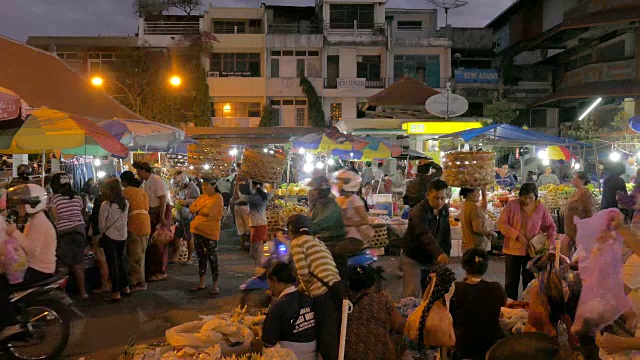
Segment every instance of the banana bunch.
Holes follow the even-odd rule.
[[[282,197],[289,196],[307,196],[307,190],[305,186],[302,186],[296,183],[291,183],[289,184],[281,184],[276,191],[277,195]]]
[[[548,194],[552,194],[562,196],[569,196],[575,192],[575,188],[565,185],[561,185],[547,184],[540,187],[538,191],[543,191],[547,193]]]

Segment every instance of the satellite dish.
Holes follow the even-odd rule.
[[[428,112],[437,116],[446,118],[459,116],[465,113],[469,107],[468,101],[463,97],[459,95],[453,94],[448,90],[443,90],[441,94],[435,95],[429,98],[425,103],[425,107]]]

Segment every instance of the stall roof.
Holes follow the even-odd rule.
[[[467,130],[438,137],[440,138],[461,138],[466,142],[480,137],[489,140],[495,140],[512,145],[566,145],[591,146],[591,145],[566,138],[563,138],[523,129],[523,128],[507,124],[494,124],[480,128]]]
[[[5,37],[0,36],[0,86],[10,89],[18,94],[30,107],[38,107],[42,106],[91,118],[108,119],[116,117],[134,119],[141,119],[141,117],[107,95],[101,90],[92,87],[87,79],[73,70],[57,57],[52,54]]]
[[[301,136],[311,133],[322,132],[327,128],[299,127],[254,127],[250,128],[238,127],[188,127],[184,130],[188,136],[202,144],[213,145],[253,145],[284,144],[289,143],[292,137]]]
[[[440,93],[440,92],[424,84],[418,80],[408,76],[404,76],[387,88],[372,96],[366,99],[369,106],[424,106],[426,100],[432,96]]]

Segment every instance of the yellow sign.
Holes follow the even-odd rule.
[[[480,122],[410,122],[402,124],[402,129],[407,131],[407,134],[415,134],[438,135],[448,134],[471,129],[483,127]]]

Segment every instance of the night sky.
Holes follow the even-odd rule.
[[[24,42],[29,35],[69,36],[116,35],[133,35],[137,30],[137,22],[132,9],[132,0],[0,0],[2,4],[0,14],[0,34]],[[453,26],[464,27],[482,27],[511,4],[515,0],[468,0],[469,5],[450,11],[449,21]],[[239,7],[256,7],[262,2],[272,5],[313,5],[314,0],[204,0],[205,3],[210,3],[214,6]],[[388,8],[430,8],[433,6],[425,0],[389,0],[387,4]],[[444,13],[440,12],[439,26],[444,25]]]

